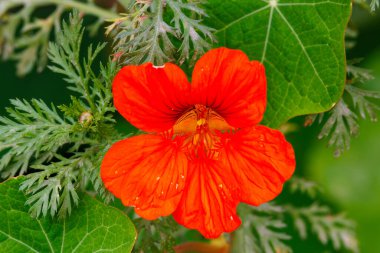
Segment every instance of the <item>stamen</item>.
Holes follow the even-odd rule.
[[[187,157],[191,161],[198,159],[210,159],[215,160],[219,159],[220,149],[224,147],[220,137],[217,133],[221,131],[226,131],[233,129],[219,114],[204,105],[196,104],[193,108],[185,112],[177,121],[173,129],[173,138],[180,135],[184,137],[183,147]]]
[[[204,118],[200,118],[202,119],[197,120],[197,125],[200,126],[207,124],[206,123],[206,119]]]

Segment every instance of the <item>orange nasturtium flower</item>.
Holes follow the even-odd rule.
[[[261,121],[266,105],[266,80],[264,66],[256,61],[250,61],[242,51],[220,48],[209,51],[195,64],[191,85],[182,70],[176,65],[168,63],[161,67],[156,67],[149,63],[138,66],[125,66],[116,76],[113,83],[114,106],[132,125],[148,133],[122,140],[114,144],[106,154],[101,167],[101,176],[106,188],[122,201],[124,205],[134,207],[137,214],[146,219],[151,220],[172,214],[176,221],[188,228],[197,230],[208,238],[218,237],[221,233],[234,231],[242,223],[236,212],[237,205],[242,202],[256,206],[273,199],[281,192],[283,183],[292,176],[295,166],[295,159],[292,147],[285,139],[282,133],[264,126],[256,125]]]

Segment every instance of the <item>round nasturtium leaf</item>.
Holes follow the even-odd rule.
[[[268,86],[268,103],[263,123],[272,127],[277,127],[294,116],[321,112],[330,109],[338,100],[342,94],[345,81],[345,58],[344,35],[346,26],[351,13],[351,0],[235,0],[231,1],[219,0],[209,0],[206,9],[209,18],[205,20],[206,24],[216,29],[216,34],[219,46],[242,49],[251,59],[260,60],[266,67]]]
[[[32,252],[36,253],[41,252],[123,252],[131,252],[136,239],[136,231],[134,226],[127,216],[120,211],[112,207],[106,205],[87,195],[83,195],[77,208],[75,208],[70,216],[63,220],[59,220],[50,218],[34,219],[28,213],[29,207],[25,205],[26,198],[23,193],[19,191],[20,183],[24,180],[24,176],[14,179],[10,179],[0,184],[0,246],[1,252],[23,253]]]

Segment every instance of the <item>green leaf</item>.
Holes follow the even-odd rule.
[[[116,209],[109,207],[87,195],[82,196],[79,206],[73,212],[71,216],[64,220],[58,220],[49,218],[41,219],[34,219],[28,213],[29,208],[25,205],[26,197],[19,191],[20,183],[24,180],[23,176],[0,184],[0,247],[2,252],[24,253],[27,252],[130,252],[136,239],[136,232],[134,226],[127,216]]]
[[[345,81],[345,64],[344,33],[351,11],[351,0],[345,0],[241,0],[237,1],[209,0],[206,6],[210,18],[206,21],[207,25],[215,28],[219,46],[242,49],[250,58],[263,62],[266,68],[268,87],[268,103],[263,123],[276,128],[293,116],[316,113],[328,110],[336,103],[342,94]]]
[[[241,216],[244,219],[242,225],[234,232],[231,253],[248,253],[252,252],[259,253],[275,253],[280,252],[285,253],[289,253],[293,252],[285,242],[291,238],[284,230],[287,225],[283,222],[284,218],[282,217],[283,209],[274,205],[268,204],[264,204],[258,207],[254,207],[246,205],[240,205],[238,211]]]

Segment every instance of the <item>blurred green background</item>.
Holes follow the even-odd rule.
[[[288,139],[295,145],[297,159],[297,174],[317,182],[322,188],[326,201],[333,204],[337,209],[346,213],[348,217],[356,221],[361,253],[375,253],[380,252],[380,124],[362,120],[359,136],[352,140],[351,149],[338,158],[333,158],[333,150],[326,147],[326,140],[317,140],[318,131],[321,129],[316,125],[308,128],[302,128],[298,131],[289,135]],[[9,99],[14,98],[40,98],[47,102],[53,102],[58,105],[69,101],[69,93],[64,82],[59,75],[52,74],[48,69],[41,73],[33,73],[22,78],[16,76],[15,64],[11,62],[0,62],[0,82],[1,86],[0,97],[0,114],[5,115],[5,107],[9,105]],[[373,70],[376,79],[363,86],[380,91],[380,12],[371,16],[366,11],[354,9],[352,23],[357,27],[359,34],[356,47],[348,51],[348,59],[357,58],[365,58],[360,65]],[[300,247],[300,252],[311,252],[312,245]]]

